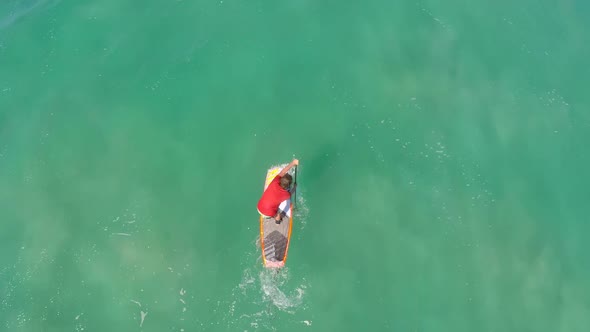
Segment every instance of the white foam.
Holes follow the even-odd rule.
[[[261,287],[265,298],[271,301],[278,309],[285,310],[299,306],[301,304],[304,293],[303,286],[295,289],[296,294],[287,295],[284,291],[280,289],[286,282],[288,278],[288,270],[284,267],[275,275],[276,271],[266,270],[262,271],[259,276],[260,277]]]
[[[148,313],[143,311],[140,311],[141,315],[141,319],[140,326],[141,328],[143,324],[146,317]]]

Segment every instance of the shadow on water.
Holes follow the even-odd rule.
[[[0,30],[8,28],[26,16],[38,10],[47,9],[51,8],[57,5],[62,0],[22,0],[20,1],[8,1],[0,6]]]

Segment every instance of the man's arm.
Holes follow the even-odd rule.
[[[299,163],[298,159],[292,159],[294,160],[290,163],[284,168],[281,171],[278,175],[280,177],[284,176],[292,167],[299,164]]]

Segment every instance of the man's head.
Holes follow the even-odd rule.
[[[287,190],[290,186],[292,181],[292,177],[290,174],[286,174],[280,178],[280,185],[283,189]]]

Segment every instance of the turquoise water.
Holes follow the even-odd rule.
[[[332,1],[142,1],[6,0],[0,7],[0,331],[519,331],[588,331],[590,324],[590,269],[587,214],[590,125],[588,83],[590,72],[590,7],[583,1],[421,1],[415,2],[372,1],[347,3]],[[263,269],[259,253],[257,205],[268,166],[289,161],[294,156],[300,159],[300,194],[287,267],[276,275]]]

